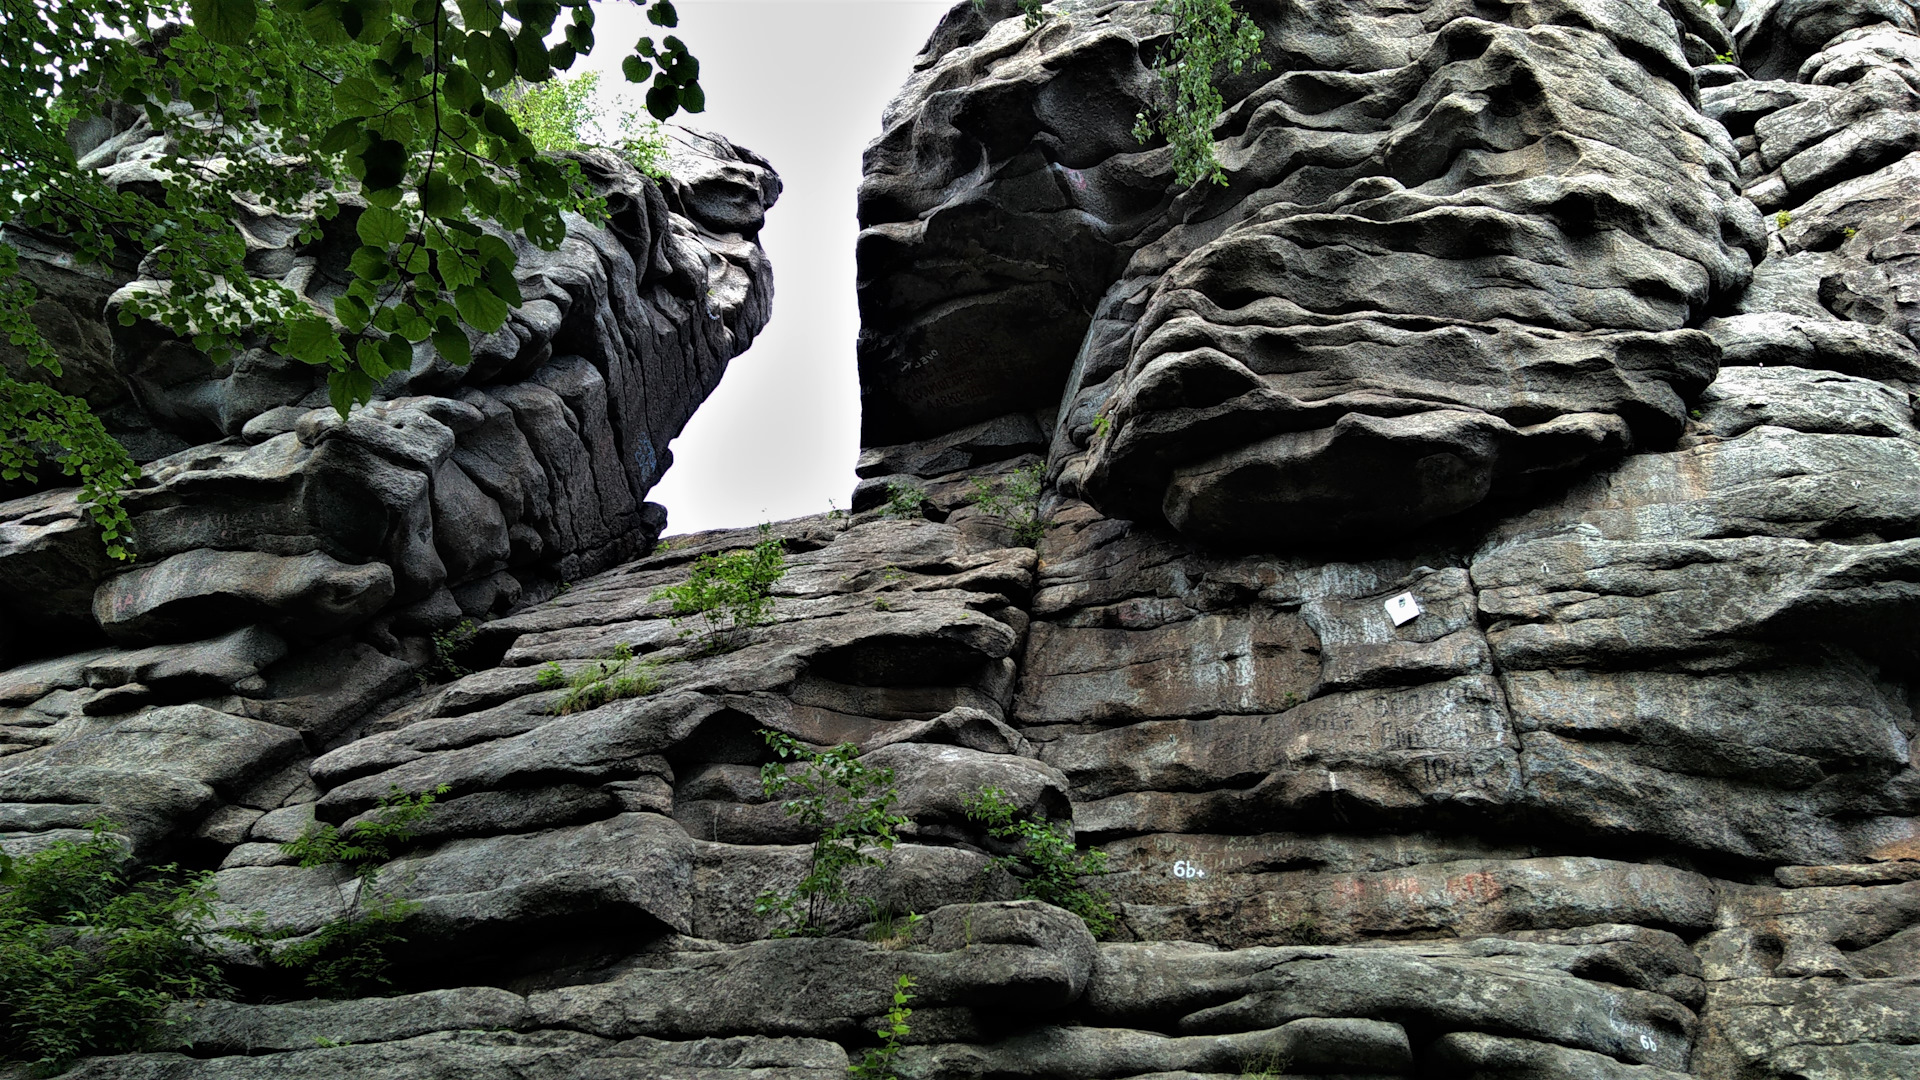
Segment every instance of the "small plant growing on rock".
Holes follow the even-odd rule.
[[[1271,1050],[1264,1053],[1251,1056],[1244,1061],[1241,1080],[1275,1080],[1287,1074],[1292,1064],[1291,1055],[1277,1050]]]
[[[1173,152],[1177,183],[1184,188],[1205,180],[1225,186],[1228,182],[1214,151],[1212,128],[1224,108],[1224,99],[1215,82],[1216,73],[1238,74],[1250,64],[1253,71],[1265,70],[1267,63],[1256,58],[1265,34],[1248,16],[1234,9],[1230,0],[1157,0],[1152,13],[1169,17],[1174,34],[1154,64],[1162,100],[1152,112],[1137,113],[1133,135],[1143,144],[1156,133],[1165,135]]]
[[[987,826],[990,835],[999,839],[1018,839],[1023,843],[1020,853],[995,857],[993,862],[1019,877],[1022,895],[1055,905],[1080,917],[1095,937],[1105,936],[1117,925],[1117,918],[1104,893],[1086,889],[1082,879],[1107,874],[1107,853],[1095,850],[1080,852],[1073,843],[1070,828],[1041,819],[1022,816],[1005,790],[988,786],[962,804],[968,817]]]
[[[1777,212],[1773,219],[1777,228],[1783,230],[1791,224],[1792,220],[1792,216],[1790,212],[1784,210]]]
[[[780,732],[764,730],[761,735],[780,760],[762,766],[762,788],[769,797],[788,796],[782,806],[785,814],[821,831],[810,852],[807,869],[799,883],[784,892],[766,891],[755,899],[754,912],[762,918],[780,918],[775,937],[821,936],[829,908],[853,899],[846,875],[853,869],[881,864],[872,849],[890,850],[896,842],[896,830],[908,820],[890,812],[898,797],[892,770],[863,764],[857,747],[850,742],[819,752]]]
[[[750,549],[703,555],[696,562],[687,582],[655,591],[650,599],[670,601],[673,623],[679,627],[684,619],[699,617],[705,625],[708,647],[717,648],[730,633],[769,622],[772,608],[772,587],[786,573],[783,541],[773,535],[770,526],[761,525],[761,541]],[[683,637],[695,633],[690,629],[683,629]]]
[[[375,892],[381,865],[395,857],[415,836],[414,827],[430,815],[435,801],[450,789],[444,784],[430,792],[410,794],[395,787],[379,803],[371,817],[342,829],[327,823],[314,823],[297,839],[282,846],[282,852],[296,859],[301,867],[340,865],[360,882],[342,916],[299,941],[279,945],[285,936],[251,933],[252,943],[264,960],[276,967],[301,972],[307,986],[326,997],[357,997],[390,987],[391,949],[407,940],[399,932],[399,925],[419,904]]]
[[[900,1050],[900,1040],[910,1034],[909,1019],[913,1010],[908,1006],[914,996],[911,991],[916,984],[910,975],[902,975],[896,980],[892,1003],[883,1023],[874,1032],[883,1040],[880,1047],[867,1049],[859,1061],[848,1066],[848,1073],[857,1080],[899,1080],[895,1070],[895,1062]]]
[[[1025,546],[1036,546],[1045,533],[1045,522],[1040,515],[1040,499],[1042,491],[1042,466],[1037,463],[1017,470],[1007,476],[997,485],[991,485],[977,476],[971,481],[975,496],[975,505],[984,513],[999,519],[1012,530],[1017,542]]]
[[[423,676],[424,682],[443,682],[472,674],[472,670],[464,666],[460,661],[462,655],[471,645],[477,635],[478,625],[471,619],[463,619],[456,625],[433,635],[434,660]]]
[[[868,932],[868,941],[890,948],[897,948],[906,943],[914,926],[923,921],[924,916],[909,911],[904,917],[897,915],[891,904],[882,905],[870,899],[864,899],[871,920]]]
[[[1103,413],[1097,415],[1092,419],[1091,424],[1094,439],[1103,439],[1109,434],[1112,428],[1112,420]]]
[[[445,784],[429,792],[409,794],[395,786],[379,802],[372,817],[341,830],[328,823],[313,822],[298,839],[282,845],[282,852],[305,867],[339,864],[346,867],[369,888],[376,881],[380,865],[396,857],[405,844],[414,838],[413,826],[429,817],[436,799],[450,790]]]
[[[172,864],[135,873],[107,821],[95,821],[88,839],[59,841],[16,862],[0,852],[0,1062],[26,1062],[43,1075],[57,1072],[78,1055],[128,1052],[163,1045],[169,1007],[180,1001],[211,995],[225,989],[219,970],[207,947],[214,894],[210,873],[182,873]]]
[[[613,701],[651,694],[659,689],[659,662],[653,659],[636,657],[628,643],[621,643],[608,658],[593,662],[570,677],[563,672],[558,663],[549,663],[540,670],[535,684],[541,689],[567,688],[569,692],[551,709],[555,715],[566,715],[596,708]]]
[[[926,501],[927,493],[920,487],[900,482],[890,481],[887,486],[888,499],[880,508],[881,517],[896,519],[919,519],[923,517],[922,504]]]

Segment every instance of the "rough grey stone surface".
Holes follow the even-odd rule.
[[[558,344],[572,277],[532,302],[464,384],[427,370],[346,425],[228,373],[216,394],[147,356],[127,374],[168,409],[146,446],[222,424],[223,442],[166,448],[140,504],[149,556],[99,590],[116,634],[0,669],[0,844],[28,852],[110,816],[142,855],[216,867],[221,917],[302,935],[372,904],[403,900],[396,997],[322,1002],[233,949],[248,1000],[181,1007],[194,1049],[83,1061],[76,1076],[206,1078],[300,1075],[829,1080],[865,1056],[904,976],[913,981],[901,1079],[1310,1077],[1541,1080],[1905,1080],[1920,1070],[1920,720],[1920,428],[1916,428],[1920,47],[1911,4],[1882,0],[1526,0],[1514,3],[1249,3],[1273,67],[1229,79],[1216,145],[1230,183],[1172,191],[1168,150],[1130,135],[1167,30],[1145,0],[1058,0],[1029,28],[1011,0],[957,4],[935,32],[867,157],[860,245],[865,442],[852,512],[682,537],[648,555],[633,433],[678,430],[629,363]],[[783,937],[755,902],[802,879],[818,834],[764,787],[770,730],[892,770],[901,836],[820,912],[820,937]],[[677,280],[687,258],[736,266],[722,324],[764,300],[750,239],[774,191],[750,156],[697,140],[663,199],[690,244],[652,243],[638,288]],[[1117,917],[1102,941],[1066,910],[1027,897],[1030,871],[963,809],[986,786],[1108,863],[1091,888]],[[50,628],[97,603],[71,524],[44,494],[0,505],[0,597],[46,595]],[[653,598],[701,559],[770,537],[787,551],[767,623],[710,642]],[[368,886],[338,866],[299,867],[281,847],[315,825],[365,822],[392,792],[440,791],[434,809]],[[564,714],[556,685],[625,649],[654,664],[652,691]],[[380,565],[392,596],[359,617],[324,572]],[[607,234],[575,234],[599,259],[654,223],[651,193]],[[426,636],[465,616],[479,625],[442,668]],[[315,573],[181,573],[238,559]],[[122,354],[73,331],[95,373]]]
[[[46,492],[0,505],[0,662],[106,636],[119,643],[181,642],[252,624],[272,625],[309,641],[397,613],[400,634],[418,634],[508,609],[530,589],[543,594],[646,549],[664,522],[643,500],[670,460],[667,445],[771,315],[771,272],[756,236],[781,186],[767,162],[719,137],[672,129],[673,180],[654,184],[609,153],[583,155],[584,173],[609,202],[606,223],[569,219],[567,239],[552,253],[521,245],[517,274],[525,300],[501,330],[473,344],[474,364],[455,369],[426,344],[345,423],[327,408],[323,372],[255,348],[220,367],[145,323],[123,328],[113,316],[130,290],[165,286],[127,274],[104,283],[83,276],[56,247],[27,249],[35,281],[46,279],[36,317],[75,353],[62,389],[85,395],[142,463],[144,476],[128,498],[141,564],[131,568],[108,565],[70,492]],[[248,265],[327,307],[340,285],[316,271],[338,239],[300,247],[293,241],[313,207],[285,217],[239,202],[234,213],[259,245]],[[88,154],[109,182],[137,184],[158,146],[142,120]],[[360,202],[351,194],[328,236],[349,236]],[[21,633],[29,613],[45,621],[47,634]]]

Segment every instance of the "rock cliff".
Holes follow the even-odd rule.
[[[450,606],[491,615],[456,659],[470,674],[411,686],[431,599],[440,495],[360,548],[189,543],[86,589],[79,611],[116,644],[0,671],[10,754],[0,758],[0,842],[23,851],[110,814],[142,855],[216,867],[222,918],[310,935],[355,902],[359,883],[282,851],[313,822],[365,821],[388,793],[445,789],[413,847],[381,868],[381,889],[407,902],[396,997],[307,1002],[235,953],[247,999],[182,1010],[190,1050],[85,1060],[75,1077],[656,1077],[830,1080],[862,1057],[902,975],[915,979],[911,1030],[892,1068],[903,1078],[1466,1077],[1520,1080],[1845,1080],[1920,1076],[1920,790],[1912,682],[1920,670],[1920,11],[1904,0],[1249,2],[1270,68],[1230,79],[1216,143],[1229,183],[1173,191],[1170,152],[1129,134],[1168,31],[1147,0],[1057,1],[1030,27],[1009,0],[957,4],[934,33],[869,152],[859,206],[864,445],[853,512],[673,539],[555,540],[572,587]],[[344,427],[320,413],[157,463],[142,525],[160,535],[303,536],[295,512],[227,508],[282,473],[257,455],[355,447],[368,490],[439,451],[490,498],[516,480],[559,537],[563,481],[541,439],[623,447],[624,419],[598,444],[557,368],[600,375],[599,410],[628,416],[608,367],[539,355],[532,383],[570,406],[544,427],[493,389],[384,403]],[[900,837],[812,938],[776,938],[754,899],[800,878],[814,835],[761,789],[767,729],[818,747],[850,743],[897,778]],[[965,801],[988,785],[1105,853],[1117,927],[1099,941],[1067,911],[1025,898]],[[655,591],[767,536],[788,554],[769,621],[714,648],[681,632]],[[558,682],[628,652],[652,660],[653,691],[575,710]],[[728,265],[758,267],[745,224],[729,233],[677,187],[684,224]],[[58,531],[53,494],[6,505],[11,528]],[[518,432],[544,469],[477,447],[484,431]],[[58,580],[46,558],[0,564],[1,584]],[[764,312],[764,279],[741,270],[740,310]],[[210,580],[287,601],[182,591]],[[728,182],[759,166],[717,149]],[[391,598],[357,609],[383,570]]]

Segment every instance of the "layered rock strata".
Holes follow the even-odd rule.
[[[1169,154],[1128,134],[1166,30],[1142,1],[1056,4],[1031,28],[1011,4],[957,5],[934,35],[868,156],[861,247],[866,444],[853,511],[772,525],[790,560],[768,623],[711,650],[652,597],[704,556],[761,541],[755,529],[689,536],[482,625],[458,678],[354,707],[325,735],[206,696],[181,704],[102,705],[0,763],[8,846],[27,848],[110,809],[142,849],[216,865],[223,917],[308,933],[362,899],[336,867],[299,868],[281,848],[312,821],[360,821],[387,792],[448,787],[414,849],[381,869],[381,887],[411,902],[398,996],[338,1002],[214,1003],[182,1013],[191,1050],[84,1061],[77,1076],[651,1076],[825,1080],[861,1060],[903,974],[917,982],[901,1078],[1454,1077],[1573,1080],[1908,1078],[1920,1070],[1920,785],[1912,688],[1920,639],[1920,430],[1915,421],[1915,145],[1899,132],[1920,109],[1920,36],[1903,2],[1252,5],[1272,68],[1232,80],[1216,146],[1230,183],[1169,194]],[[799,880],[812,838],[760,785],[770,729],[819,747],[849,742],[896,774],[903,835],[814,938],[777,938],[754,898]],[[306,672],[304,715],[350,695],[322,680],[378,647],[364,632],[323,655],[256,626],[205,646],[123,650],[2,672],[44,703],[95,677],[154,685],[246,656]],[[1027,899],[964,801],[988,785],[1106,853],[1117,929],[1101,941],[1065,911]],[[544,668],[576,673],[624,648],[659,662],[655,692],[569,713]]]
[[[502,611],[644,551],[665,520],[644,498],[670,461],[667,445],[770,316],[771,270],[755,238],[781,185],[766,162],[718,137],[676,132],[669,152],[673,179],[654,184],[609,152],[581,155],[584,175],[607,200],[604,223],[573,217],[557,251],[518,244],[517,283],[525,299],[499,331],[472,341],[473,363],[455,368],[422,342],[411,366],[378,386],[374,402],[343,422],[328,406],[323,372],[255,345],[221,366],[149,323],[120,326],[117,308],[133,293],[165,289],[138,265],[75,267],[70,254],[27,238],[27,272],[43,294],[34,316],[66,353],[61,389],[85,396],[141,463],[143,476],[127,498],[139,563],[113,567],[70,492],[46,491],[0,505],[0,658],[22,659],[84,644],[139,646],[197,640],[252,625],[308,643],[376,621],[383,643]],[[295,214],[235,203],[252,273],[280,281],[326,310],[341,291],[361,202],[350,192],[316,241],[302,242],[320,199]],[[166,145],[140,120],[124,131],[95,130],[81,160],[121,187],[141,191]]]

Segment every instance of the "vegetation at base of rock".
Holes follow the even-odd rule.
[[[1043,466],[1037,463],[1015,470],[993,485],[979,477],[973,477],[971,483],[975,496],[974,505],[983,512],[999,519],[1012,531],[1017,542],[1024,546],[1036,546],[1044,535],[1046,524],[1040,513],[1040,500],[1043,488]]]
[[[472,670],[460,663],[461,656],[474,640],[478,632],[478,625],[471,619],[464,619],[455,625],[432,635],[434,658],[427,670],[421,673],[421,679],[431,682],[442,682],[472,674]]]
[[[1215,81],[1220,74],[1237,75],[1252,61],[1252,71],[1266,70],[1267,62],[1255,59],[1264,38],[1264,32],[1227,0],[1157,0],[1153,12],[1170,18],[1173,34],[1154,63],[1162,97],[1153,109],[1137,113],[1134,136],[1144,144],[1156,134],[1165,136],[1173,152],[1177,184],[1185,188],[1205,179],[1224,186],[1228,181],[1214,151],[1212,127],[1224,108],[1224,99]]]
[[[420,904],[375,891],[382,865],[396,857],[415,836],[414,827],[429,817],[437,798],[451,790],[444,784],[428,792],[408,793],[394,786],[366,819],[340,829],[329,823],[313,823],[300,837],[280,849],[303,867],[342,866],[359,882],[341,916],[299,940],[287,942],[287,935],[262,933],[256,928],[234,936],[247,940],[263,960],[272,966],[300,973],[306,986],[325,997],[344,998],[378,993],[391,988],[392,948],[406,941],[398,927]]]
[[[767,526],[761,526],[762,540],[750,549],[704,555],[697,559],[688,580],[680,585],[663,588],[651,594],[651,601],[669,600],[674,625],[680,626],[683,620],[697,616],[704,622],[708,644],[717,646],[723,633],[769,623],[772,606],[772,588],[786,572],[784,544]],[[694,633],[690,629],[682,631],[683,636]]]
[[[545,83],[595,48],[595,13],[587,0],[404,0],[395,4],[304,0],[44,0],[10,6],[0,42],[0,145],[10,166],[0,174],[0,198],[21,225],[65,238],[82,262],[100,261],[131,240],[145,245],[153,276],[169,288],[135,294],[120,310],[123,324],[148,318],[219,363],[240,347],[260,344],[326,370],[332,403],[344,414],[392,373],[412,367],[414,345],[427,341],[456,366],[471,361],[467,332],[495,333],[519,298],[513,245],[473,223],[485,219],[549,251],[565,238],[564,212],[605,215],[575,162],[547,157],[504,107],[486,96],[516,80]],[[16,246],[0,240],[0,329],[28,358],[29,373],[0,371],[0,460],[22,480],[46,460],[77,477],[114,558],[126,558],[127,515],[116,494],[139,475],[84,403],[37,381],[58,375],[58,359],[29,315],[35,292],[20,274]],[[355,226],[363,245],[345,269],[346,290],[323,312],[279,280],[246,273],[248,247],[230,213],[235,195],[251,195],[269,210],[286,210],[323,192],[308,240],[342,209],[337,194],[357,184],[370,206]],[[111,110],[136,111],[172,142],[169,154],[151,163],[158,196],[115,188],[80,163],[67,137],[70,123]],[[705,108],[698,63],[678,37],[641,38],[621,65],[628,82],[649,82],[645,106],[656,119]],[[678,23],[671,0],[648,0],[649,22],[669,29]]]
[[[46,1075],[58,1071],[78,1055],[128,1052],[166,1044],[167,1010],[174,1003],[218,993],[225,987],[219,969],[205,946],[211,924],[213,892],[210,873],[185,873],[170,865],[135,871],[108,823],[96,820],[87,839],[57,841],[37,853],[14,861],[0,853],[0,1061],[29,1063]]]
[[[656,180],[667,179],[665,136],[657,122],[634,111],[623,112],[618,119],[619,138],[611,145],[596,141],[594,129],[600,118],[592,101],[599,88],[599,73],[591,71],[538,84],[517,80],[489,96],[503,106],[514,121],[542,152],[575,151],[600,148],[616,151],[642,173]]]
[[[377,878],[380,865],[396,857],[415,836],[413,827],[430,816],[435,800],[450,790],[445,784],[428,792],[408,793],[395,786],[379,802],[369,818],[340,829],[330,823],[314,822],[295,840],[282,845],[281,851],[303,867],[343,865],[370,888]]]
[[[996,857],[992,861],[1017,876],[1023,896],[1049,903],[1079,916],[1095,937],[1104,937],[1118,924],[1106,894],[1086,888],[1082,880],[1107,873],[1107,854],[1098,850],[1079,851],[1073,842],[1070,826],[1020,814],[1005,790],[988,786],[962,803],[968,817],[985,825],[992,838],[1022,841],[1020,852]]]
[[[608,658],[593,662],[568,677],[557,663],[549,663],[540,670],[535,684],[542,689],[558,689],[565,687],[568,691],[552,710],[558,716],[589,710],[614,701],[651,694],[659,689],[659,662],[653,659],[636,657],[630,645],[622,642]]]
[[[868,909],[870,920],[867,936],[869,941],[895,948],[907,940],[914,926],[924,920],[924,916],[911,911],[902,916],[898,915],[891,904],[881,904],[868,898],[864,901]]]
[[[895,1070],[895,1062],[901,1047],[901,1040],[911,1033],[909,1019],[913,1010],[908,1006],[914,997],[912,990],[917,984],[911,976],[901,974],[896,981],[891,1005],[883,1023],[874,1031],[882,1040],[881,1047],[865,1049],[860,1060],[849,1065],[848,1073],[857,1080],[899,1080]]]
[[[1244,1062],[1241,1080],[1277,1080],[1287,1074],[1292,1064],[1291,1056],[1281,1051],[1271,1050],[1252,1057]]]
[[[755,915],[781,920],[774,932],[777,937],[821,936],[831,908],[856,900],[846,876],[853,869],[881,864],[873,849],[890,850],[896,842],[896,830],[908,820],[890,812],[898,797],[893,770],[862,764],[857,746],[849,743],[818,751],[783,733],[764,729],[761,734],[778,759],[761,767],[762,790],[769,797],[784,797],[784,814],[821,833],[811,847],[806,871],[798,883],[784,891],[765,891],[754,900]]]
[[[271,966],[301,974],[304,985],[324,998],[345,999],[391,992],[392,949],[406,941],[398,927],[420,904],[386,895],[377,895],[365,903],[358,903],[349,916],[329,922],[305,938],[263,950],[263,957]]]
[[[919,519],[923,517],[922,506],[928,497],[925,490],[913,484],[890,481],[886,488],[888,497],[878,510],[882,517],[897,519]]]

